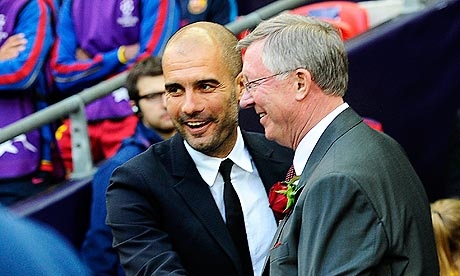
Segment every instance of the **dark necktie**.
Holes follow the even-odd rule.
[[[244,275],[253,275],[253,271],[245,227],[243,214],[239,198],[231,182],[230,174],[233,164],[233,162],[229,159],[225,159],[221,164],[219,170],[224,180],[224,198],[226,221],[227,227],[239,254],[243,269]]]
[[[285,181],[288,182],[296,175],[296,173],[294,168],[294,164],[293,166],[292,164],[288,171],[286,175]]]

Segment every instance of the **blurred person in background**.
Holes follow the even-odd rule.
[[[82,257],[94,275],[124,275],[117,253],[112,247],[113,238],[109,227],[105,224],[106,214],[106,191],[112,173],[114,169],[145,150],[151,145],[171,137],[175,132],[173,124],[164,104],[164,79],[161,66],[161,59],[157,57],[147,57],[132,68],[127,78],[126,85],[130,98],[130,102],[139,118],[135,133],[129,138],[125,139],[117,153],[101,165],[95,175],[92,182],[92,198],[90,226],[87,232],[82,248]]]
[[[3,252],[0,257],[0,275],[16,276],[37,275],[43,275],[87,276],[91,275],[86,267],[81,261],[74,249],[60,234],[50,227],[46,226],[25,218],[19,218],[9,213],[7,209],[0,205],[0,252]]]
[[[129,68],[135,63],[147,57],[160,55],[167,40],[180,27],[180,9],[174,0],[108,0],[104,1],[82,0],[64,0],[60,8],[57,30],[57,39],[53,49],[51,64],[52,72],[56,85],[63,97],[77,93]],[[117,151],[123,139],[132,135],[136,129],[137,118],[131,109],[128,94],[125,88],[121,88],[86,106],[86,113],[93,161],[98,162],[114,155]],[[72,165],[70,127],[70,121],[66,120],[56,133],[63,160],[68,172],[72,172]]]
[[[0,5],[0,129],[46,107],[53,92],[51,82],[47,70],[47,62],[54,38],[53,31],[53,2],[44,0],[1,0]],[[55,145],[52,125],[45,126],[17,136],[10,140],[0,144],[0,202],[4,205],[10,205],[44,190],[54,183],[55,169],[53,156]]]
[[[456,276],[460,275],[460,198],[447,198],[445,199],[440,199],[432,203],[431,204],[431,212],[432,220],[438,253],[438,257],[440,269],[440,276]]]

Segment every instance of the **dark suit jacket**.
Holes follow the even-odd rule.
[[[276,234],[270,254],[270,275],[406,275],[439,275],[435,243],[432,227],[429,203],[423,187],[402,149],[393,139],[368,127],[352,109],[348,108],[336,117],[322,135],[309,158],[299,181],[301,192],[291,215],[281,223]]]
[[[107,223],[112,229],[114,237],[114,247],[118,250],[121,262],[128,275],[140,274],[145,275],[161,275],[171,273],[181,275],[242,275],[242,268],[235,248],[208,186],[201,177],[185,147],[181,136],[177,135],[170,139],[150,147],[147,151],[125,163],[114,172],[107,193]],[[260,134],[243,132],[243,137],[267,191],[275,182],[283,179],[292,161],[292,151],[267,140]]]

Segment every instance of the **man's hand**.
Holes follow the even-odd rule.
[[[8,37],[4,44],[0,47],[0,61],[2,61],[17,58],[21,52],[25,50],[27,42],[28,42],[23,33],[19,33],[12,36]]]
[[[138,43],[134,44],[128,45],[125,45],[125,50],[124,54],[127,61],[128,61],[134,58],[138,53],[140,48]]]
[[[75,56],[77,60],[83,60],[90,59],[91,57],[91,55],[87,52],[84,50],[80,48],[77,48],[76,52],[76,56]]]

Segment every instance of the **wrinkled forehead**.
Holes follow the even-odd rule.
[[[185,87],[192,87],[197,83],[204,80],[215,80],[219,82],[222,82],[228,79],[230,74],[227,73],[226,68],[223,64],[222,60],[216,52],[216,48],[210,48],[196,47],[193,52],[191,51],[184,51],[181,49],[176,52],[172,52],[163,58],[163,71],[165,78],[166,85],[176,84]]]
[[[221,46],[216,40],[211,37],[205,32],[199,32],[196,34],[191,34],[190,32],[186,32],[170,41],[163,54],[162,65],[163,63],[163,71],[166,77],[170,75],[171,71],[176,71],[181,70],[184,74],[188,69],[197,68],[205,69],[206,68],[223,67],[225,63],[223,60]]]
[[[165,76],[170,75],[171,71],[184,70],[195,68],[199,68],[218,67],[223,66],[222,59],[220,56],[219,51],[214,47],[208,47],[199,43],[194,45],[190,44],[177,45],[177,48],[170,48],[170,51],[166,52],[163,57],[163,71]]]

